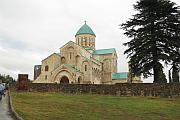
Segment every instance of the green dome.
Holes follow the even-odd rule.
[[[85,23],[78,31],[75,36],[76,37],[78,35],[87,34],[94,35],[95,37],[95,35],[91,28]]]

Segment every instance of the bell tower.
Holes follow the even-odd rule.
[[[95,38],[96,36],[92,30],[86,23],[86,20],[85,23],[78,31],[75,36],[76,40],[76,44],[77,44],[81,46],[88,50],[95,50]]]

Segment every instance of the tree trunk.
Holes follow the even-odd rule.
[[[157,83],[159,82],[159,68],[158,63],[157,54],[156,41],[154,41],[154,45],[153,54],[153,67],[154,77],[154,81],[152,82]]]
[[[158,78],[159,80],[158,68],[157,70],[157,65],[154,65],[153,67],[154,77],[154,81],[152,82],[157,83],[159,82]],[[154,62],[154,64],[155,64],[155,63]]]
[[[158,70],[158,66],[157,51],[156,40],[154,34],[155,33],[154,26],[154,18],[151,18],[151,32],[152,38],[151,36],[152,42],[152,50],[153,62],[153,66],[154,80],[153,82],[156,83],[158,82],[158,75],[159,77]],[[152,12],[151,14],[153,14]]]
[[[169,77],[169,83],[172,83],[171,74],[171,70],[169,70],[169,75],[168,73]]]
[[[175,65],[173,65],[172,76],[172,81],[176,83],[179,83],[179,72]]]

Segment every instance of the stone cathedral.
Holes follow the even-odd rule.
[[[85,23],[77,32],[75,36],[75,43],[74,41],[70,41],[61,47],[59,53],[54,53],[42,60],[42,65],[35,65],[34,68],[34,79],[33,83],[50,83],[83,84],[107,84],[124,83],[128,82],[128,72],[117,73],[117,59],[118,59],[116,51],[114,48],[106,49],[96,49],[96,36],[92,29]],[[137,77],[133,79],[133,82],[137,83],[142,82],[140,78],[141,77]]]

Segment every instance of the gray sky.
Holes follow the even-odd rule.
[[[107,48],[116,48],[118,55],[118,71],[121,72],[128,71],[127,65],[127,61],[126,56],[122,54],[126,48],[121,44],[130,40],[127,37],[123,35],[123,31],[119,29],[119,25],[127,20],[135,13],[132,5],[138,0],[70,0],[0,0],[0,73],[10,74],[12,76],[16,78],[18,73],[28,73],[31,80],[33,77],[33,66],[37,64],[41,64],[41,60],[51,54],[55,52],[59,52],[59,48],[72,39],[73,42],[75,38],[74,36],[78,30],[84,23],[85,19],[88,25],[92,28],[96,35],[96,49]],[[180,0],[171,0],[179,5],[180,5]],[[151,78],[148,79],[143,82],[152,82]]]

